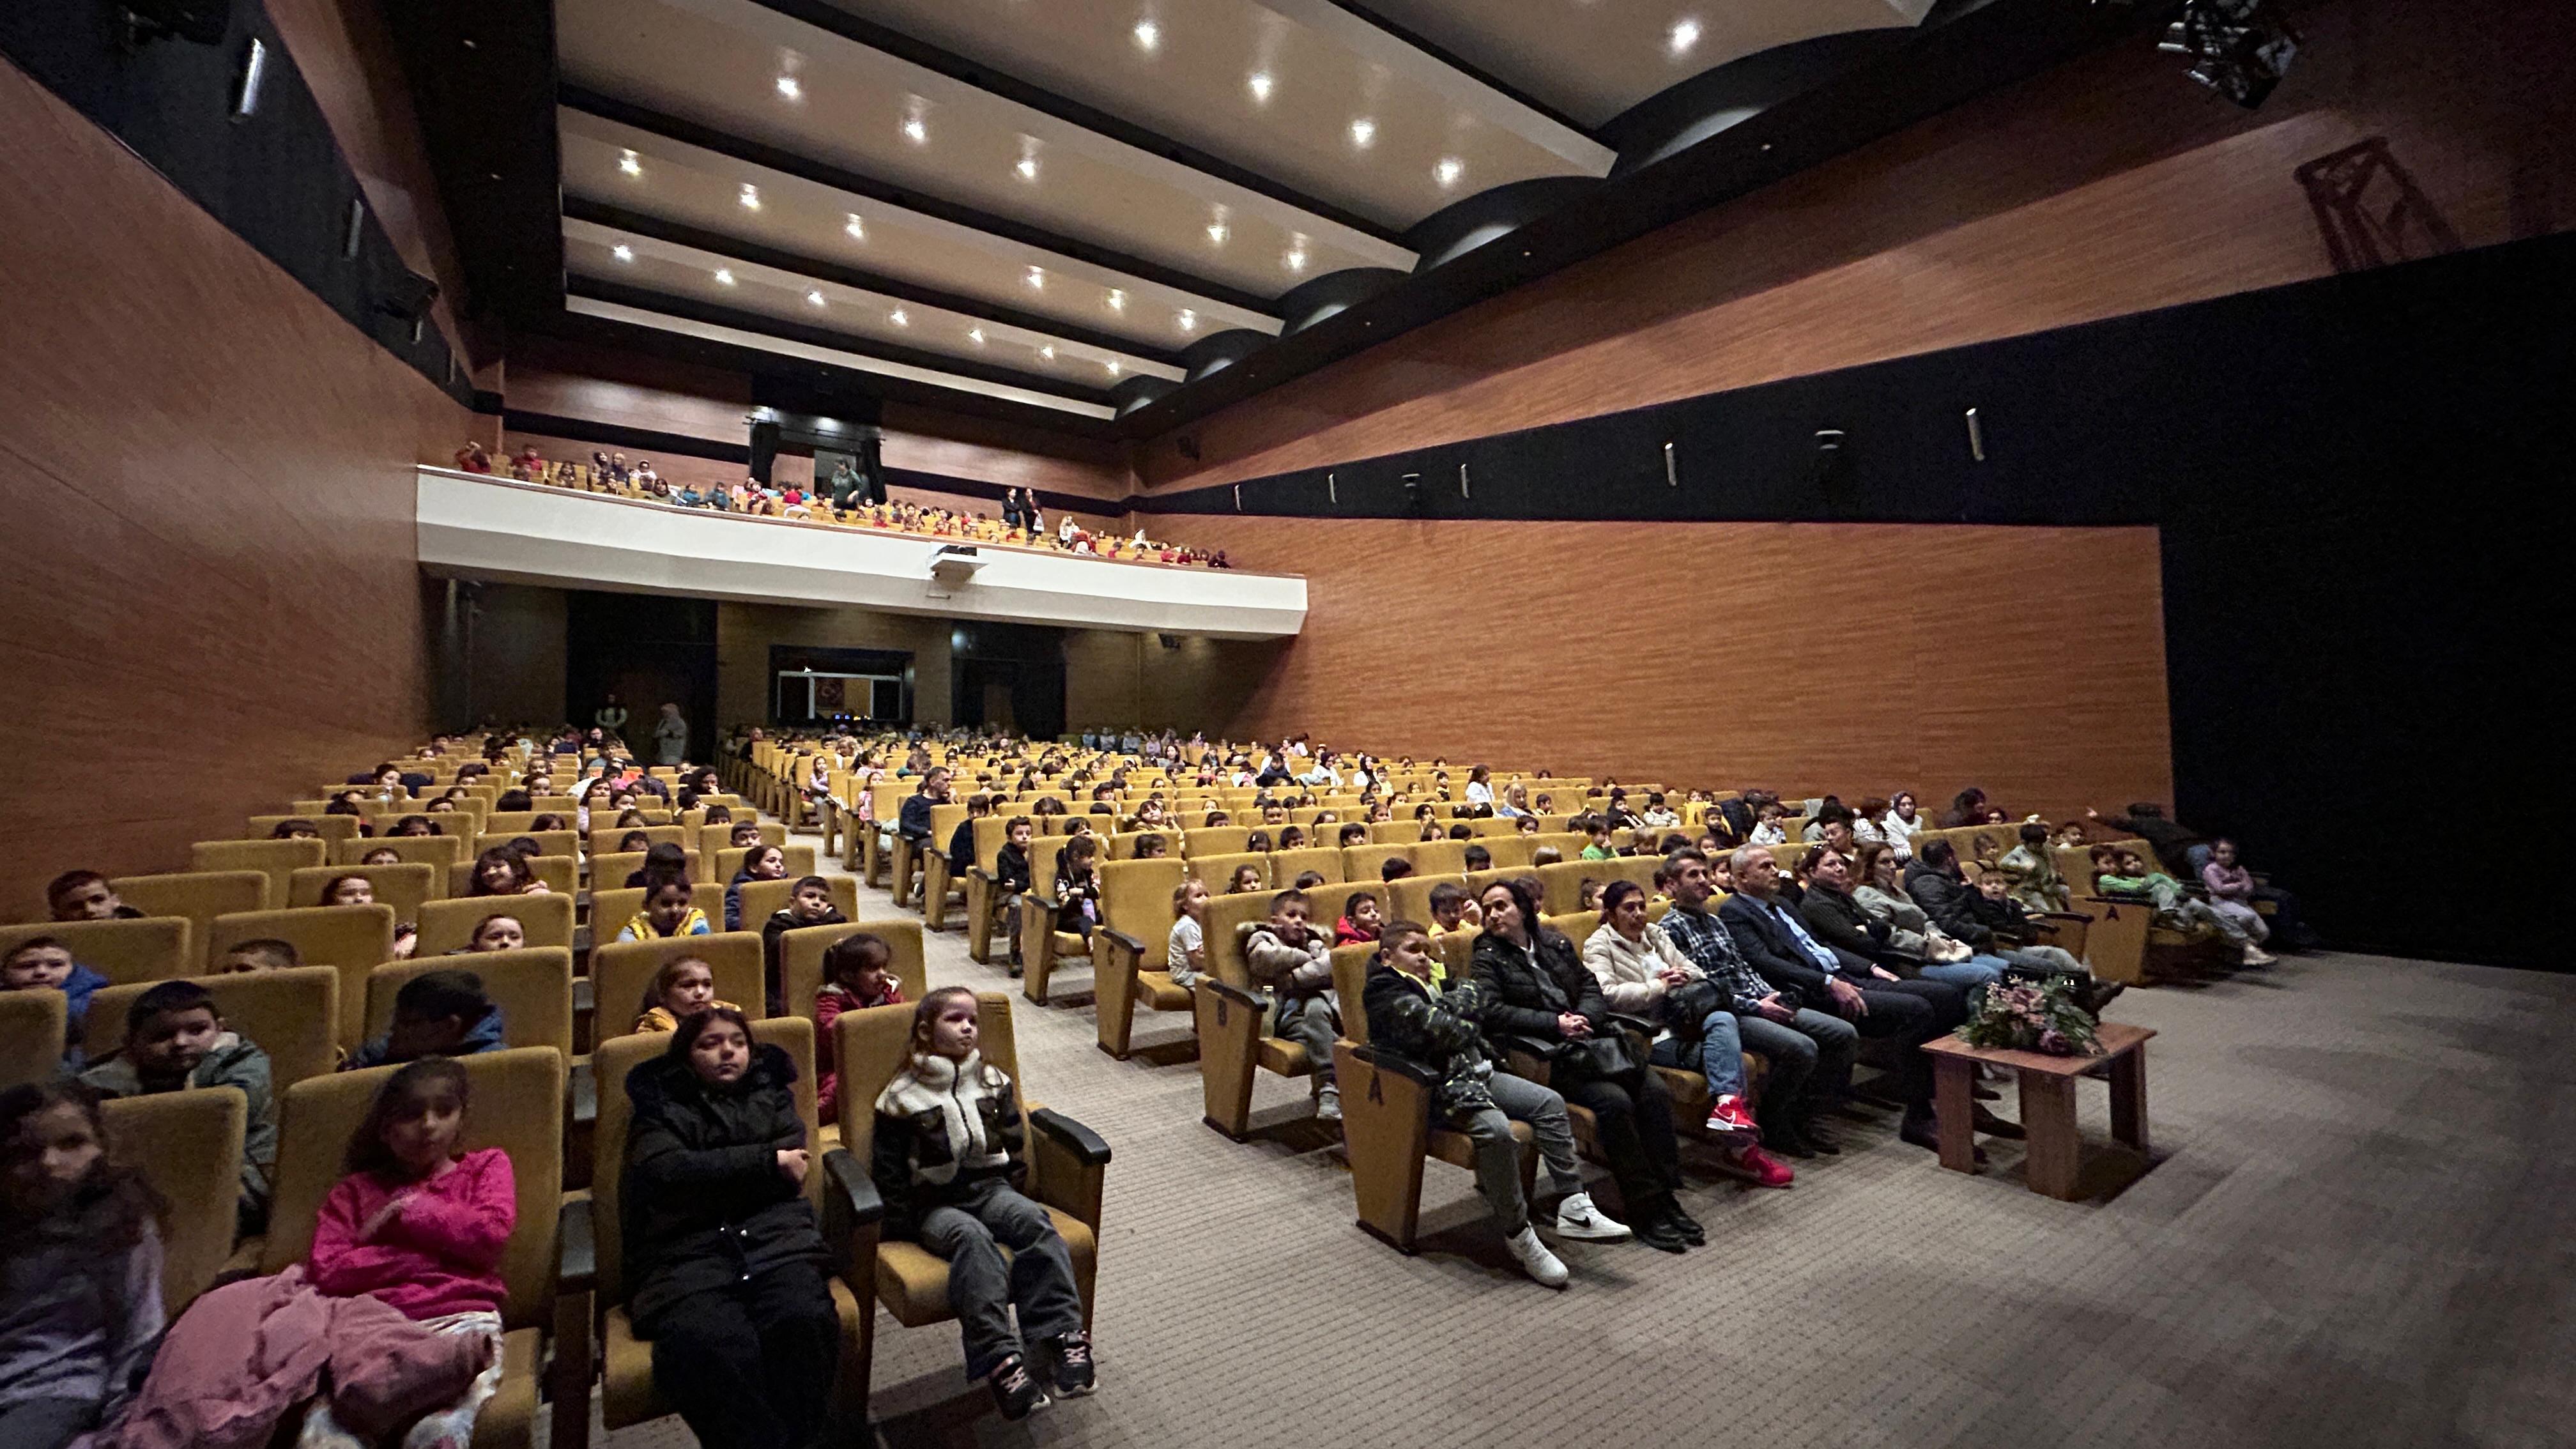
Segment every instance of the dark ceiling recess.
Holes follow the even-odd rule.
[[[1397,232],[1299,187],[1124,116],[1095,87],[1089,104],[919,37],[884,28],[820,0],[742,0],[761,24],[811,30],[818,48],[855,43],[968,87],[967,99],[1069,125],[1377,241],[1397,243],[1420,259],[1410,272],[1374,265],[1326,271],[1275,297],[1247,292],[1096,236],[1080,237],[669,113],[650,96],[606,95],[560,82],[554,5],[386,0],[464,263],[470,315],[513,332],[582,337],[865,397],[915,401],[1097,437],[1159,437],[1235,402],[1843,153],[1959,103],[2161,22],[2170,6],[2085,4],[2077,0],[1940,0],[1920,25],[1814,37],[1709,67],[1590,129],[1350,2],[1343,8],[1465,84],[1485,86],[1616,155],[1605,177],[1538,177],[1486,186]],[[596,202],[561,203],[557,103],[649,134],[1143,282],[1281,319],[1279,336],[1226,322],[1177,347],[920,282]],[[602,226],[1182,370],[1181,380],[1113,369],[1077,383],[1025,364],[911,348],[642,290],[620,298],[652,312],[727,325],[945,374],[953,383],[844,368],[566,311],[568,295],[609,296],[613,284],[591,281],[566,290],[565,217]],[[1001,385],[1115,411],[1106,419],[975,390]]]

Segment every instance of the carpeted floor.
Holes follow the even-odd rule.
[[[1989,1142],[1994,1163],[1979,1177],[1945,1172],[1883,1120],[1842,1124],[1843,1156],[1804,1164],[1791,1190],[1760,1193],[1703,1170],[1688,1200],[1713,1242],[1678,1259],[1635,1246],[1564,1245],[1574,1284],[1555,1294],[1519,1278],[1485,1223],[1468,1174],[1433,1163],[1426,1174],[1424,1252],[1406,1259],[1355,1228],[1350,1186],[1298,1083],[1261,1080],[1252,1143],[1238,1146],[1203,1125],[1194,1063],[1115,1062],[1096,1049],[1087,969],[1058,974],[1070,1007],[1015,1002],[1023,1072],[1035,1097],[1088,1123],[1112,1143],[1096,1324],[1102,1391],[1009,1427],[964,1376],[953,1330],[901,1328],[881,1313],[873,1394],[886,1445],[1804,1445],[2007,1446],[2562,1445],[2576,1431],[2576,997],[2576,978],[2329,953],[2205,987],[2131,991],[2110,1015],[2152,1027],[2148,1096],[2156,1161],[2142,1176],[2108,1147],[2104,1088],[2080,1087],[2094,1201],[2058,1204],[2023,1188],[2017,1143]],[[932,982],[1004,988],[954,931],[928,938]],[[596,1441],[621,1449],[691,1444],[676,1418]],[[1140,1013],[1138,1043],[1187,1039],[1185,1016]],[[863,916],[890,914],[889,897],[861,886]]]

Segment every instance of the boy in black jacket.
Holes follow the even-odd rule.
[[[800,878],[792,888],[789,904],[774,913],[763,926],[766,990],[769,1014],[773,1017],[788,1014],[784,1001],[782,938],[787,931],[808,927],[844,924],[848,919],[831,900],[829,881],[819,875]]]
[[[992,908],[1011,941],[1009,967],[1012,977],[1021,976],[1023,967],[1016,924],[1022,895],[1032,888],[1033,875],[1030,851],[1033,823],[1028,816],[1015,816],[1006,825],[1006,842],[997,853],[992,892],[994,898]]]

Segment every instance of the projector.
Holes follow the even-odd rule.
[[[948,545],[940,548],[932,557],[930,572],[932,578],[941,584],[953,587],[970,583],[983,562],[973,546]]]

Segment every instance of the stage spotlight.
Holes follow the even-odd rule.
[[[2301,38],[2272,0],[2188,0],[2181,18],[2170,25],[2159,49],[2193,57],[2190,77],[2247,110],[2259,107],[2286,74],[2299,49]]]

